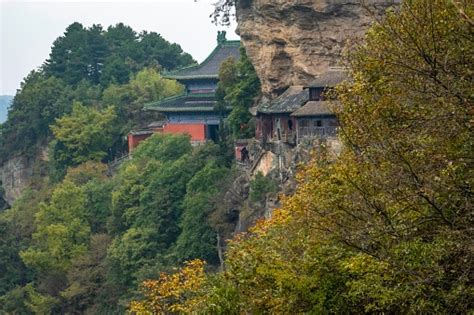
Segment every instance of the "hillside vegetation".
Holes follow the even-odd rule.
[[[296,194],[282,198],[282,207],[268,220],[261,220],[248,232],[230,240],[222,262],[216,247],[218,235],[230,235],[235,214],[223,209],[224,194],[236,175],[231,144],[234,137],[246,137],[254,133],[248,109],[258,96],[260,84],[250,61],[244,53],[240,60],[227,60],[221,68],[217,110],[230,103],[233,109],[222,129],[219,142],[193,147],[186,135],[154,135],[141,143],[127,160],[114,170],[107,164],[125,151],[123,134],[153,118],[141,112],[142,104],[181,92],[182,86],[159,75],[163,69],[171,69],[193,63],[192,57],[154,33],[137,34],[122,23],[103,31],[100,26],[86,28],[74,22],[53,45],[50,58],[41,69],[30,74],[15,97],[7,122],[1,126],[0,153],[3,160],[18,154],[35,156],[38,148],[47,148],[49,161],[35,165],[31,186],[10,208],[0,212],[0,313],[12,314],[336,314],[359,313],[418,314],[468,314],[473,312],[473,145],[474,6],[470,1],[408,0],[370,28],[365,43],[351,48],[345,59],[352,79],[334,90],[339,101],[333,105],[341,125],[339,134],[345,148],[335,162],[323,148],[315,153],[312,162],[300,166]],[[258,174],[250,184],[249,198],[257,202],[276,189],[268,179]],[[224,13],[235,1],[222,1]]]
[[[244,52],[241,60],[228,59],[227,64],[231,65],[226,73],[233,79],[220,88],[219,105],[231,104],[237,113],[229,129],[223,125],[220,143],[192,147],[188,136],[154,135],[142,143],[133,153],[132,158],[113,169],[110,162],[126,153],[125,135],[130,129],[140,127],[155,119],[164,119],[156,114],[142,112],[143,105],[182,92],[182,86],[173,80],[164,79],[160,74],[163,70],[185,66],[193,62],[191,56],[183,52],[178,45],[169,43],[156,33],[137,33],[121,23],[104,31],[99,25],[87,29],[76,22],[67,28],[65,34],[54,42],[50,57],[39,71],[34,71],[26,78],[14,99],[7,122],[1,126],[0,153],[2,161],[18,155],[35,158],[39,149],[48,150],[48,161],[36,160],[30,186],[10,208],[0,212],[0,314],[123,314],[131,300],[141,297],[136,287],[145,279],[159,277],[161,272],[170,271],[190,259],[204,259],[215,269],[220,264],[217,248],[217,227],[225,226],[226,215],[219,205],[225,190],[234,177],[232,166],[233,152],[229,146],[240,131],[236,126],[247,125],[246,132],[252,132],[247,112],[259,90],[258,80]]]
[[[160,77],[159,72],[165,69],[173,69],[195,63],[190,55],[183,52],[179,45],[170,43],[156,33],[143,32],[139,34],[129,27],[122,24],[112,26],[105,30],[98,24],[87,29],[77,22],[67,27],[65,34],[54,41],[49,58],[39,70],[32,71],[22,82],[20,91],[14,97],[8,119],[1,127],[0,150],[0,161],[19,154],[35,155],[37,147],[47,145],[52,135],[50,127],[59,118],[72,112],[74,102],[79,102],[88,108],[100,109],[113,105],[117,121],[113,123],[116,133],[123,135],[140,122],[139,111],[144,102],[157,100],[182,91],[179,86]],[[108,152],[108,159],[124,149],[123,137],[116,137],[112,151]]]
[[[332,163],[323,152],[319,152],[312,163],[304,166],[298,176],[299,183],[296,193],[284,200],[282,208],[274,213],[270,220],[260,222],[251,231],[232,240],[223,272],[205,273],[205,261],[191,260],[180,270],[142,283],[141,288],[144,298],[131,303],[130,310],[137,314],[185,313],[223,314],[470,314],[473,310],[473,190],[473,81],[474,65],[473,25],[474,7],[471,1],[415,0],[403,2],[400,8],[389,13],[384,20],[374,24],[367,35],[366,43],[354,48],[348,56],[348,65],[353,81],[338,87],[336,93],[341,103],[336,108],[341,125],[340,137],[346,147],[338,160]]]

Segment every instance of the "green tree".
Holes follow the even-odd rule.
[[[41,73],[32,71],[22,84],[22,88],[15,97],[11,106],[9,114],[9,118],[1,127],[2,138],[0,136],[0,157],[4,159],[8,157],[14,152],[20,152],[32,155],[37,152],[35,150],[36,143],[49,135],[49,124],[53,123],[54,119],[58,117],[68,110],[68,105],[60,102],[61,95],[66,89],[65,83],[54,77],[46,77]]]
[[[87,67],[88,71],[88,77],[93,84],[97,84],[100,82],[102,71],[103,66],[109,51],[106,40],[104,38],[104,31],[100,25],[95,24],[90,28],[88,29],[86,41],[87,41],[87,51],[88,63]]]
[[[163,78],[155,68],[144,68],[130,79],[129,83],[122,85],[113,84],[104,90],[102,98],[103,105],[116,105],[119,123],[122,127],[122,132],[125,133],[143,123],[144,120],[150,119],[150,114],[143,115],[143,104],[160,100],[164,98],[178,94],[183,91],[183,87],[174,80],[167,79]]]
[[[135,50],[135,54],[132,53],[133,58],[137,63],[142,65],[142,67],[155,66],[159,66],[163,69],[170,70],[183,67],[195,63],[191,55],[185,53],[179,45],[174,43],[172,44],[165,40],[161,35],[154,32],[149,32],[145,31],[139,34],[139,41],[138,49]]]
[[[55,124],[50,127],[59,144],[55,147],[54,157],[58,163],[73,165],[90,160],[100,161],[106,157],[108,149],[112,146],[113,142],[115,128],[114,123],[116,116],[115,111],[113,107],[109,107],[103,110],[97,110],[93,108],[88,108],[79,103],[74,103],[71,115],[62,117],[57,119]]]
[[[69,181],[81,187],[86,196],[85,210],[88,223],[91,228],[91,232],[95,234],[107,232],[107,221],[111,214],[111,194],[113,187],[113,182],[109,180],[107,175],[108,171],[108,166],[102,163],[91,161],[89,161],[76,167],[70,168],[68,170],[64,180]]]
[[[249,110],[254,104],[260,93],[260,82],[257,76],[254,68],[246,54],[245,50],[242,46],[240,50],[241,58],[236,62],[231,58],[225,61],[222,65],[219,71],[219,80],[218,87],[216,92],[218,101],[217,107],[222,109],[229,105],[233,107],[227,119],[230,130],[234,138],[245,138],[252,137],[254,133],[254,127],[251,121],[252,117]]]
[[[105,259],[107,252],[107,248],[110,244],[110,237],[105,234],[96,234],[91,236],[90,247],[88,251],[73,261],[72,265],[67,274],[68,284],[67,288],[60,293],[61,297],[67,300],[66,305],[67,312],[90,312],[99,311],[104,298],[109,295],[107,290],[114,291],[106,284],[107,268]]]
[[[117,177],[117,184],[115,189],[112,193],[112,217],[109,222],[109,229],[114,233],[118,233],[109,250],[108,259],[110,266],[110,278],[117,284],[132,287],[140,273],[157,264],[163,263],[169,249],[179,234],[178,220],[181,214],[181,203],[186,191],[186,184],[196,171],[191,155],[192,148],[188,136],[180,135],[166,135],[156,134],[145,141],[134,151],[133,159],[121,168]]]
[[[186,195],[183,202],[183,213],[180,224],[181,232],[177,240],[175,251],[178,260],[182,261],[196,259],[202,259],[213,265],[218,264],[216,232],[212,229],[208,221],[208,216],[216,207],[217,201],[213,198],[219,191],[222,182],[226,179],[229,174],[229,170],[218,166],[214,161],[210,161],[199,171],[195,175],[187,184]]]
[[[75,22],[67,27],[64,36],[60,36],[54,41],[49,58],[45,63],[44,67],[46,74],[58,77],[65,80],[69,84],[75,84],[79,82],[83,79],[87,79],[89,74],[88,63],[89,58],[87,54],[89,51],[87,43],[88,32],[83,26],[82,24]]]
[[[191,153],[192,147],[189,140],[189,136],[185,135],[177,135],[173,136],[162,134],[155,134],[145,140],[144,144],[138,147],[133,154],[134,159],[141,160],[153,159],[162,162],[173,162],[175,161],[184,155]]]
[[[276,183],[270,178],[265,176],[259,171],[255,176],[250,183],[250,191],[249,196],[251,201],[256,202],[264,202],[269,194],[278,192],[278,187]]]
[[[86,204],[86,198],[85,194],[81,188],[66,180],[54,190],[50,204],[41,203],[35,221],[36,231],[33,235],[34,244],[24,251],[20,253],[21,257],[26,264],[42,272],[57,271],[64,272],[70,267],[74,259],[85,252],[87,248],[89,240],[90,228],[87,223],[85,204]]]

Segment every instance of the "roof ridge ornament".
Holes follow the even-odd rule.
[[[226,31],[218,31],[217,38],[217,44],[219,45],[227,41],[226,36]]]

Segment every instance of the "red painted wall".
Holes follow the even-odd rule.
[[[128,146],[129,152],[130,152],[139,145],[140,142],[146,139],[155,133],[161,133],[163,132],[163,128],[160,127],[158,128],[151,129],[152,133],[146,134],[142,134],[138,135],[131,133],[128,134]]]
[[[140,142],[146,139],[152,135],[150,134],[137,135],[129,134],[128,137],[128,144],[129,152],[130,152],[135,148],[137,147]]]
[[[164,126],[164,133],[179,134],[189,134],[191,137],[191,141],[202,141],[206,140],[206,126],[203,124],[168,124]]]

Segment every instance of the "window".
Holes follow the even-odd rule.
[[[322,95],[323,89],[321,88],[311,88],[309,89],[310,97],[310,101],[317,101],[322,100]]]
[[[313,126],[316,127],[322,127],[322,120],[313,120],[312,123]]]

